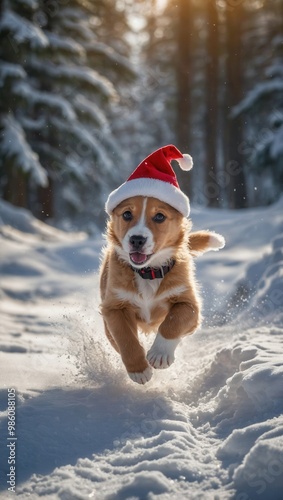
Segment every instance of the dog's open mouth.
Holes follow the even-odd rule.
[[[146,263],[147,261],[151,256],[151,255],[144,254],[139,252],[132,252],[134,253],[130,253],[130,259],[133,264],[141,265]]]

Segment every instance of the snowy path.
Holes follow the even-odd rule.
[[[101,238],[86,240],[83,236],[67,235],[36,224],[32,218],[6,206],[0,206],[1,235],[0,414],[0,498],[13,498],[7,491],[7,387],[14,387],[17,392],[16,426],[17,430],[16,496],[22,500],[27,498],[120,500],[127,499],[234,499],[238,500],[261,499],[281,500],[283,488],[283,256],[283,221],[282,202],[268,209],[234,213],[202,210],[193,212],[194,226],[214,229],[224,233],[228,244],[223,252],[209,254],[197,261],[198,276],[203,288],[206,321],[202,330],[179,345],[175,364],[167,371],[157,372],[148,386],[137,386],[128,379],[117,355],[104,340],[98,307],[99,301],[97,270]]]

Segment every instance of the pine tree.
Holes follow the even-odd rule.
[[[0,112],[1,150],[0,161],[0,184],[2,193],[6,199],[20,206],[27,206],[28,190],[28,180],[35,185],[45,186],[47,182],[47,175],[41,164],[38,156],[29,144],[24,127],[23,122],[26,111],[26,104],[19,90],[21,86],[28,85],[28,77],[25,66],[26,59],[32,52],[39,53],[46,47],[48,41],[41,29],[28,19],[34,14],[33,2],[10,2],[6,0],[2,2],[0,24],[0,83],[1,89]],[[21,15],[21,10],[26,15]]]
[[[206,5],[207,26],[206,47],[205,91],[206,101],[206,105],[204,125],[204,144],[206,153],[205,164],[205,182],[207,201],[207,205],[211,207],[219,207],[219,188],[217,184],[217,174],[218,176],[217,160],[219,117],[218,111],[219,103],[218,95],[219,91],[219,17],[216,0],[207,0]]]
[[[146,9],[146,29],[148,37],[143,47],[142,56],[142,77],[139,83],[142,91],[142,98],[140,102],[141,115],[142,121],[146,123],[146,129],[145,134],[149,148],[153,149],[170,142],[174,143],[184,152],[191,152],[191,122],[191,111],[192,101],[191,90],[193,77],[192,64],[193,21],[187,8],[191,1],[183,0],[177,3],[168,1],[163,8],[151,4],[151,8]],[[191,190],[188,181],[188,175],[178,170],[178,178],[182,189],[187,193]]]
[[[192,76],[192,56],[193,22],[193,13],[192,2],[189,0],[179,0],[177,7],[177,20],[176,39],[177,43],[176,50],[176,85],[177,89],[176,112],[176,129],[178,144],[181,150],[185,150],[190,142],[191,137],[191,98]]]
[[[137,83],[137,95],[140,95],[139,102],[141,113],[141,121],[146,124],[145,135],[148,134],[147,140],[148,146],[153,149],[160,147],[160,145],[176,141],[176,136],[174,124],[176,117],[175,107],[176,105],[176,81],[174,68],[176,48],[175,38],[176,22],[176,8],[170,2],[162,8],[158,9],[156,2],[148,2],[148,7],[144,9],[145,21],[145,29],[147,38],[143,45],[140,57],[141,70],[139,80]]]
[[[50,2],[29,2],[29,8],[23,8],[23,3],[18,0],[14,2],[7,1],[1,24],[1,36],[15,44],[17,49],[15,56],[22,77],[11,86],[21,106],[14,103],[12,94],[6,104],[8,120],[13,113],[15,128],[20,129],[25,140],[25,150],[36,163],[38,176],[27,172],[26,180],[28,196],[23,205],[35,199],[40,206],[32,205],[33,211],[38,215],[40,209],[45,216],[69,212],[71,216],[90,214],[98,221],[103,212],[103,203],[110,188],[121,180],[122,174],[114,165],[121,158],[108,121],[111,105],[119,96],[110,79],[133,75],[133,71],[124,54],[120,54],[100,40],[107,31],[100,16],[102,6],[110,8],[109,2],[81,2],[74,0],[57,4],[52,11]],[[4,178],[11,169],[8,164],[14,156],[14,148],[5,127],[2,134],[2,147],[5,157],[2,167],[2,180],[4,196],[10,183]],[[23,34],[15,32],[15,21],[7,25],[6,17],[21,18],[17,26],[30,26],[30,44],[23,38]],[[2,56],[6,64],[11,64],[13,54],[3,49]],[[109,68],[109,78],[101,75],[106,61]],[[21,152],[16,170],[22,172]],[[6,88],[10,86],[6,78]],[[95,58],[99,54],[95,66]]]
[[[249,70],[246,76],[246,84],[248,91],[245,96],[234,108],[232,112],[234,117],[244,119],[246,123],[246,136],[241,148],[241,152],[246,162],[251,185],[255,187],[252,203],[259,204],[271,203],[282,193],[283,183],[283,81],[283,21],[282,0],[275,0],[272,4],[268,2],[255,11],[251,11],[246,28],[245,44],[249,49],[246,55]]]
[[[226,78],[227,82],[226,91],[226,143],[227,145],[225,163],[225,172],[230,181],[227,186],[228,196],[228,204],[230,208],[243,208],[248,205],[245,173],[243,159],[240,149],[243,139],[243,132],[244,124],[241,116],[232,116],[231,112],[234,106],[237,105],[244,95],[243,68],[244,53],[242,33],[243,27],[245,10],[242,1],[232,5],[226,0],[226,40],[227,46],[226,69]]]

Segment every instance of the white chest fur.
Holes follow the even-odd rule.
[[[141,319],[148,323],[150,322],[151,314],[152,307],[155,305],[157,300],[156,295],[162,280],[160,279],[150,280],[146,280],[137,274],[135,277],[135,279],[138,291],[141,298],[140,315]]]
[[[152,309],[158,305],[162,305],[167,298],[181,294],[186,290],[186,286],[177,286],[167,290],[157,295],[158,290],[163,279],[146,280],[137,275],[135,277],[136,282],[137,294],[120,288],[115,290],[116,296],[121,300],[130,303],[139,309],[140,318],[147,323],[150,323]]]

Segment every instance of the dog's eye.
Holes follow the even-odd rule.
[[[132,220],[132,216],[133,217],[131,212],[129,211],[125,211],[122,215],[122,216],[125,221],[129,221]]]
[[[166,217],[165,215],[161,213],[157,213],[153,218],[154,222],[161,223],[165,221]]]

